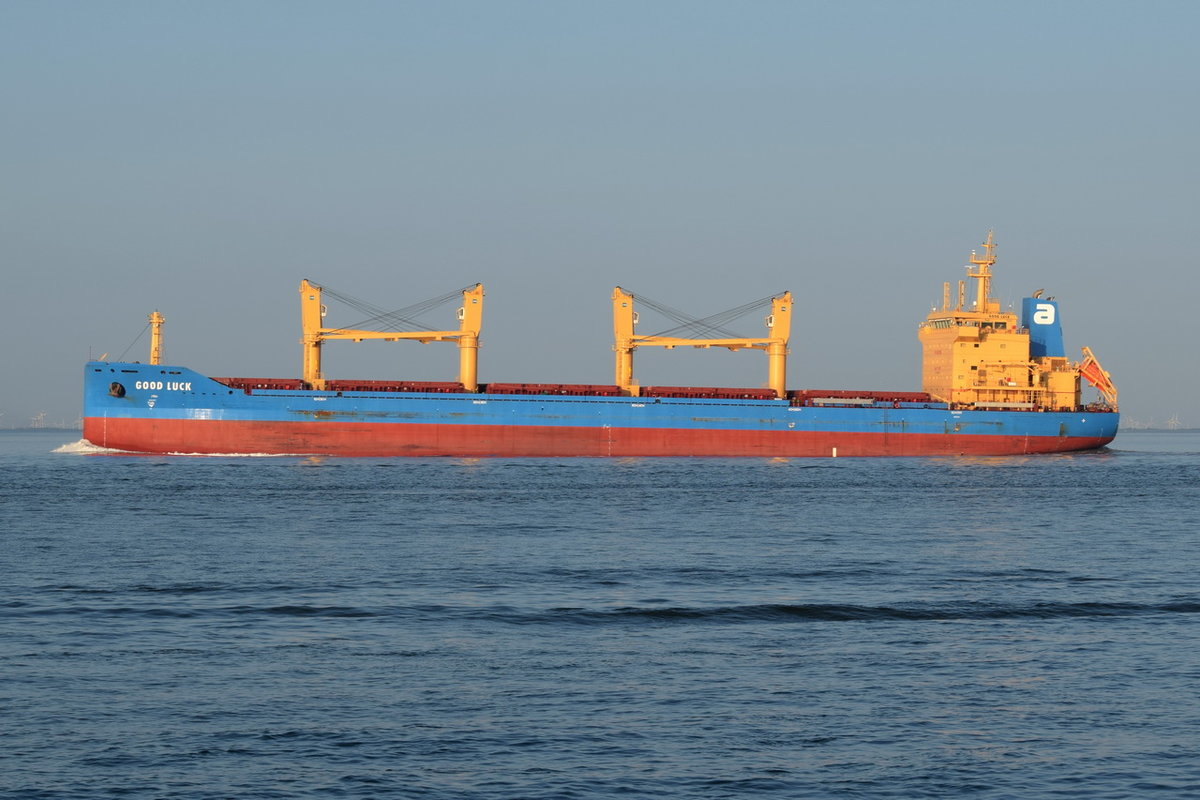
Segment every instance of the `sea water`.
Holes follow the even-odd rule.
[[[169,457],[98,454],[73,443],[77,432],[0,432],[0,798],[872,798],[1193,797],[1200,794],[1200,495],[1200,433],[1123,433],[1109,450],[1071,455],[1000,458],[844,459],[390,459]]]

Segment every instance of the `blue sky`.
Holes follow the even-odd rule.
[[[920,388],[916,326],[991,227],[1000,243],[995,289],[1006,304],[1040,287],[1060,300],[1069,351],[1090,345],[1117,382],[1127,420],[1200,424],[1200,383],[1188,331],[1200,285],[1191,257],[1197,205],[1200,59],[1190,38],[1200,26],[1200,5],[1181,2],[254,2],[18,2],[0,1],[0,155],[0,235],[9,333],[0,388],[0,426],[24,425],[37,412],[72,423],[79,414],[82,366],[88,357],[124,352],[154,308],[166,315],[166,359],[213,375],[286,376],[300,372],[297,284],[303,277],[393,309],[481,281],[487,289],[481,380],[604,383],[612,381],[610,291],[615,284],[702,316],[787,288],[797,297],[788,382],[794,388]],[[324,356],[330,377],[453,379],[458,361],[450,345],[332,343]],[[645,384],[760,385],[767,374],[761,353],[638,351],[637,375]],[[349,324],[359,316],[331,306],[330,322]],[[450,308],[428,322],[454,326]],[[127,355],[146,359],[145,337]],[[760,327],[753,316],[740,325],[748,336]]]

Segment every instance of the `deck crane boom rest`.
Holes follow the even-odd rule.
[[[615,382],[621,390],[632,396],[640,394],[640,386],[633,380],[633,351],[639,346],[659,346],[670,349],[679,346],[692,346],[698,348],[725,347],[732,351],[743,349],[757,349],[766,351],[768,358],[768,385],[779,399],[786,399],[786,360],[792,309],[792,297],[790,291],[771,298],[772,310],[765,320],[768,336],[756,338],[685,338],[666,336],[646,336],[633,333],[638,318],[633,308],[634,295],[617,285],[612,293],[616,360],[615,367]]]
[[[321,367],[321,347],[325,341],[336,339],[358,341],[373,339],[386,341],[413,340],[425,343],[433,341],[457,341],[460,356],[459,379],[467,392],[478,392],[477,359],[482,316],[483,285],[478,284],[462,291],[463,305],[458,309],[459,331],[418,331],[414,332],[376,331],[322,327],[325,308],[321,303],[322,287],[304,279],[300,284],[303,360],[303,380],[311,389],[322,390],[326,386]]]

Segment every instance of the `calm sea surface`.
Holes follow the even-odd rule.
[[[1125,432],[1106,452],[1047,457],[851,460],[369,460],[112,456],[52,451],[79,438],[74,432],[0,432],[0,793],[2,798],[993,798],[1200,797],[1200,433]]]

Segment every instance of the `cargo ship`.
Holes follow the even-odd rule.
[[[85,365],[83,437],[96,446],[133,453],[484,457],[794,457],[1007,455],[1079,451],[1103,447],[1116,436],[1119,418],[1116,386],[1087,347],[1077,363],[1066,357],[1057,302],[1038,291],[1022,300],[1020,316],[990,295],[996,244],[990,232],[979,255],[973,250],[966,276],[975,281],[969,304],[966,281],[943,284],[942,300],[917,327],[923,354],[922,390],[912,391],[787,389],[785,377],[793,298],[786,292],[770,298],[764,336],[743,338],[732,335],[709,317],[683,326],[684,337],[677,330],[649,336],[636,333],[638,297],[618,286],[612,293],[615,362],[614,383],[598,385],[478,382],[477,360],[484,296],[482,284],[464,289],[455,330],[388,330],[326,327],[322,287],[305,279],[300,286],[303,360],[300,378],[211,378],[185,367],[161,364],[163,316],[150,314],[150,363],[93,361]],[[459,352],[458,381],[328,380],[322,372],[322,348],[333,340],[455,342]],[[643,386],[634,379],[633,360],[638,347],[689,347],[765,351],[768,375],[764,388]],[[1081,401],[1084,381],[1098,390],[1095,402]]]

